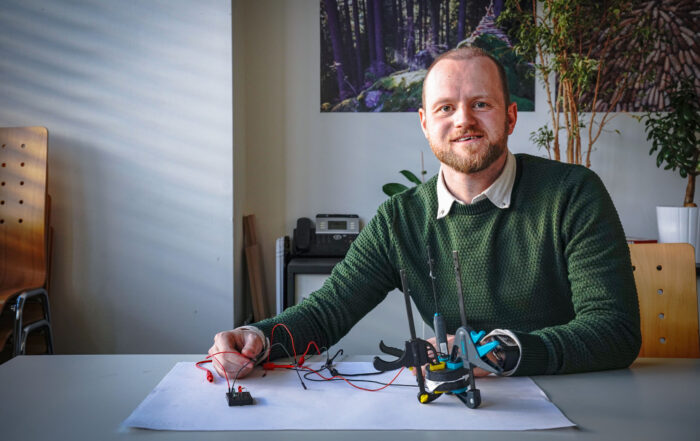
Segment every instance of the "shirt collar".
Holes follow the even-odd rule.
[[[496,207],[503,209],[509,208],[511,200],[511,196],[516,174],[516,161],[514,156],[509,150],[508,153],[506,163],[499,177],[485,190],[473,198],[470,203],[475,203],[487,197]],[[444,181],[443,166],[441,166],[439,172],[437,183],[437,191],[438,205],[437,220],[448,215],[454,202],[465,204],[465,202],[458,200],[449,190]]]

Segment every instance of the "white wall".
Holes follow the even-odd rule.
[[[359,214],[366,223],[385,197],[381,191],[382,183],[404,180],[398,173],[401,169],[420,170],[419,152],[424,151],[429,176],[436,173],[438,166],[421,132],[417,114],[405,113],[371,114],[320,114],[319,55],[320,51],[319,4],[318,0],[269,0],[250,2],[233,0],[241,6],[243,34],[249,36],[245,43],[245,111],[247,188],[245,210],[257,214],[260,222],[259,235],[264,248],[268,291],[271,301],[274,287],[274,238],[292,232],[296,218],[326,212],[347,212]],[[593,153],[593,169],[602,177],[616,205],[627,235],[656,238],[655,205],[681,205],[686,183],[677,175],[656,168],[640,123],[625,115],[619,115],[609,127],[611,132],[601,136]],[[508,143],[511,150],[546,156],[529,144],[529,133],[548,121],[544,91],[537,86],[537,111],[520,113],[516,128]],[[615,134],[612,129],[619,129],[623,135]]]
[[[232,78],[231,13],[229,0],[185,1],[100,1],[4,0],[0,4],[0,126],[41,125],[49,128],[49,191],[53,198],[52,222],[55,232],[50,293],[57,350],[63,353],[164,353],[205,352],[215,331],[233,325]]]

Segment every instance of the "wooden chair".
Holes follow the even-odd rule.
[[[53,353],[53,338],[51,329],[49,303],[47,292],[48,261],[47,154],[48,130],[42,127],[22,127],[18,128],[0,128],[0,343],[1,350],[12,336],[12,355],[25,354],[27,337],[34,332],[44,332],[47,353]]]
[[[700,357],[700,345],[698,331],[698,303],[696,287],[696,278],[695,255],[692,245],[683,243],[654,243],[650,244],[629,244],[639,301],[641,320],[642,346],[639,357],[663,357],[696,358]]]

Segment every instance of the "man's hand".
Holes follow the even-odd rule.
[[[257,334],[249,330],[237,328],[233,330],[217,333],[214,338],[214,345],[210,348],[208,352],[212,359],[212,363],[218,374],[223,377],[225,376],[224,369],[230,378],[240,378],[244,377],[252,371],[254,367],[255,359],[262,351],[264,347],[264,343]],[[230,353],[219,353],[221,352],[232,352]],[[212,356],[214,353],[219,355]]]
[[[477,367],[473,367],[474,377],[481,377],[489,375],[489,372]],[[447,344],[448,350],[451,350],[453,346],[455,336],[447,333]],[[437,347],[436,338],[434,337],[426,340],[434,346]],[[425,368],[424,366],[423,371],[425,375]],[[491,354],[489,354],[489,358],[491,358]]]

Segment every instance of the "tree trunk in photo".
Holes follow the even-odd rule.
[[[359,79],[357,72],[357,67],[355,64],[355,60],[351,25],[352,23],[349,7],[350,0],[342,0],[343,6],[343,18],[341,26],[343,30],[342,34],[344,42],[343,44],[344,58],[348,64],[347,67],[346,72],[354,89],[353,93],[358,94]]]
[[[403,33],[405,25],[404,20],[404,16],[402,0],[396,0],[397,6],[397,12],[398,16],[397,21],[397,29],[401,35]]]
[[[352,0],[352,10],[354,27],[355,49],[355,53],[356,73],[358,82],[358,86],[362,89],[364,88],[364,80],[363,73],[364,69],[363,62],[364,58],[363,53],[364,52],[363,47],[360,29],[359,11],[358,0]]]
[[[327,18],[328,28],[331,40],[334,56],[335,67],[340,100],[346,99],[350,94],[345,78],[343,58],[343,52],[341,32],[338,19],[337,4],[336,0],[324,0]]]
[[[362,14],[360,21],[362,22],[361,33],[362,43],[363,69],[363,73],[367,70],[371,62],[371,57],[369,45],[369,37],[368,33],[370,28],[368,20],[367,7],[367,0],[356,0],[361,10]]]
[[[466,0],[459,0],[458,24],[458,28],[457,37],[458,41],[464,40],[466,36]]]
[[[403,4],[402,0],[396,0],[397,6],[397,24],[395,32],[395,38],[394,45],[396,53],[399,58],[402,58],[402,62],[406,62],[406,58],[403,55],[404,51],[406,34],[405,21],[404,17]]]
[[[429,44],[429,10],[427,0],[421,0],[423,8],[422,21],[422,33],[423,31],[422,40],[422,49],[426,49]]]
[[[376,59],[376,54],[375,39],[374,34],[375,30],[374,19],[375,21],[374,10],[374,2],[377,0],[366,0],[365,16],[366,18],[366,31],[368,40],[369,56],[369,68],[372,69]]]
[[[431,31],[431,44],[435,45],[439,44],[440,18],[440,3],[434,0],[430,2],[430,9]]]
[[[424,0],[418,0],[418,17],[417,21],[418,25],[418,50],[422,50],[425,46],[424,45],[424,31],[423,33],[424,25]]]
[[[391,0],[391,21],[392,25],[389,31],[391,33],[394,40],[394,47],[399,48],[401,47],[401,26],[399,18],[399,9],[397,4],[399,0]],[[391,54],[388,55],[391,57]]]
[[[469,29],[475,29],[483,17],[485,13],[485,9],[488,5],[490,0],[469,0],[466,6],[466,20],[469,25]]]
[[[413,58],[415,54],[415,42],[414,29],[413,0],[406,0],[406,42],[405,46],[406,60],[410,63]]]
[[[445,0],[444,5],[444,41],[448,49],[450,46],[450,40],[449,33],[450,29],[449,10],[449,0]]]
[[[378,77],[384,76],[387,72],[387,67],[385,61],[385,54],[383,38],[382,7],[381,0],[373,0],[374,10],[374,29],[375,61],[375,71]]]

